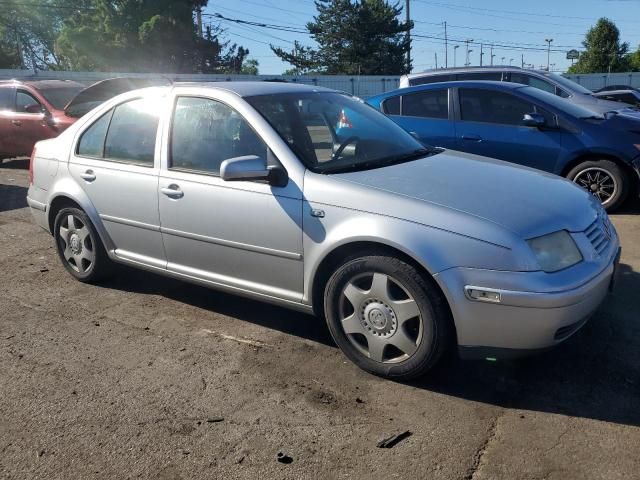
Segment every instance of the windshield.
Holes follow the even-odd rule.
[[[575,82],[560,75],[553,73],[545,73],[545,75],[566,88],[570,90],[574,93],[580,93],[588,95],[592,95],[594,93],[581,85]]]
[[[600,112],[595,111],[575,103],[552,94],[533,87],[525,86],[527,87],[522,87],[521,91],[547,104],[548,104],[569,115],[576,118],[603,118]]]
[[[304,92],[253,96],[246,99],[271,125],[292,150],[310,170],[320,173],[332,173],[375,168],[419,158],[436,151],[431,147],[425,147],[390,119],[370,106],[357,99],[343,94],[331,92]]]
[[[57,109],[62,110],[78,93],[84,89],[84,87],[80,85],[76,86],[52,87],[41,87],[37,89],[47,100],[47,101]]]

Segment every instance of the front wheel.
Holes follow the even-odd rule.
[[[325,290],[324,309],[329,329],[336,343],[355,364],[367,371],[380,376],[402,380],[406,380],[423,375],[436,364],[450,343],[452,332],[450,316],[443,297],[435,285],[428,281],[412,266],[394,257],[372,255],[353,258],[338,268],[328,282]]]
[[[612,211],[623,203],[628,192],[628,180],[626,175],[619,165],[610,160],[599,160],[595,161],[587,161],[580,164],[575,167],[567,174],[567,178],[583,188],[596,197],[607,211]]]

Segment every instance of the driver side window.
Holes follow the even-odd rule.
[[[219,175],[222,161],[232,158],[251,155],[258,156],[266,161],[268,148],[245,119],[236,111],[227,105],[215,100],[197,97],[177,97],[171,129],[170,151],[171,155],[170,169],[184,170]]]

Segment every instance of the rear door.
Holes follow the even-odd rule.
[[[453,148],[455,144],[455,124],[453,118],[453,112],[450,108],[450,97],[448,88],[433,89],[402,95],[400,102],[400,115],[390,115],[397,123],[425,144],[447,148]],[[385,103],[384,107],[390,109],[394,107],[394,102],[389,104]]]
[[[473,88],[459,88],[457,92],[459,104],[459,116],[456,122],[456,149],[467,152],[503,160],[552,172],[562,149],[562,134],[555,126],[555,116],[529,101],[508,92],[489,89]],[[544,115],[548,127],[540,128],[524,126],[522,122],[524,115],[533,112]]]
[[[160,231],[158,200],[159,145],[158,134],[159,114],[163,105],[164,97],[137,98],[118,104],[102,115],[81,131],[69,163],[69,169],[72,176],[84,190],[97,211],[115,246],[117,255],[128,260],[138,261],[162,268],[167,266]]]

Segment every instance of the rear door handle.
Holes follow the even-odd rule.
[[[160,189],[161,193],[171,198],[178,199],[183,197],[184,193],[177,184],[172,184],[167,187],[164,187]]]
[[[91,171],[90,169],[88,170],[87,170],[83,173],[80,174],[80,177],[85,180],[85,181],[90,182],[94,181],[96,178],[96,176],[92,169]]]
[[[465,134],[467,135],[462,135],[462,140],[467,141],[480,142],[482,141],[482,137],[479,136],[474,134]]]
[[[12,125],[16,126],[20,126],[22,125],[22,121],[18,120],[11,120]]]

